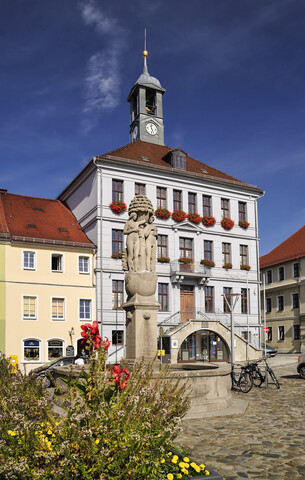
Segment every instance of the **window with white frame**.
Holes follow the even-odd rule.
[[[157,203],[157,208],[165,209],[167,206],[167,189],[163,187],[157,187],[156,193]]]
[[[24,296],[23,299],[23,318],[26,319],[36,319],[37,317],[37,297],[33,296]]]
[[[64,343],[62,340],[56,339],[51,339],[53,340],[48,340],[47,345],[48,355],[48,359],[49,361],[54,359],[59,358],[64,356]]]
[[[59,254],[52,254],[51,257],[51,268],[52,272],[62,272],[63,270],[63,255]]]
[[[207,195],[203,195],[202,198],[203,212],[203,216],[211,216],[212,214],[212,197]]]
[[[299,324],[295,324],[294,326],[293,324],[293,332],[292,330],[293,336],[293,340],[300,340],[301,338],[300,330],[300,326]]]
[[[299,262],[297,262],[292,265],[293,271],[293,278],[298,278],[300,275],[299,266]]]
[[[272,331],[272,327],[268,326],[270,327],[266,327],[268,328],[267,335],[267,341],[272,341],[273,336]]]
[[[222,257],[223,265],[230,263],[231,263],[231,244],[229,243],[222,243]]]
[[[283,295],[279,295],[277,298],[277,311],[280,312],[284,310],[284,297]]]
[[[23,269],[31,270],[35,270],[35,252],[31,251],[24,251],[23,254]]]
[[[113,179],[112,182],[112,201],[123,201],[123,181],[121,180]]]
[[[221,214],[222,218],[226,218],[230,217],[230,203],[229,199],[222,198],[221,201]]]
[[[139,183],[135,183],[135,195],[141,194],[144,195],[146,194],[146,185],[144,184]]]
[[[158,235],[157,246],[157,257],[160,258],[164,257],[168,257],[168,236],[166,235]]]
[[[188,195],[188,213],[195,213],[197,209],[197,197],[196,193],[189,192]]]
[[[284,341],[285,339],[285,329],[283,325],[282,326],[278,326],[278,340],[280,341]]]
[[[122,330],[112,330],[112,345],[123,345],[124,343],[124,331]]]
[[[266,282],[267,284],[271,284],[273,280],[272,277],[272,270],[268,270],[266,273]]]
[[[204,240],[204,259],[207,260],[213,261],[213,241],[208,240]]]
[[[269,297],[267,298],[266,299],[266,313],[271,313],[272,309],[272,299],[273,298]]]
[[[210,313],[214,312],[214,287],[212,286],[206,286],[204,287],[205,299],[205,311],[206,313]]]
[[[299,294],[297,293],[292,293],[292,309],[298,309],[299,307]]]
[[[278,269],[278,281],[283,281],[285,278],[285,273],[284,266],[280,266]]]
[[[78,269],[79,273],[84,274],[89,274],[90,272],[90,262],[89,257],[85,256],[79,256],[78,261]]]
[[[168,284],[164,283],[158,283],[158,302],[160,305],[159,311],[168,311],[169,309],[169,305],[168,301],[169,299],[168,288]]]
[[[91,319],[91,314],[92,316],[91,309],[92,303],[90,299],[80,299],[79,302],[79,319],[82,320],[90,321]]]
[[[52,320],[56,321],[60,321],[64,320],[64,299],[62,298],[52,298]]]
[[[123,280],[112,280],[112,308],[113,310],[122,309],[123,302],[124,288],[124,284]]]
[[[239,217],[239,221],[246,222],[247,218],[247,206],[246,202],[238,202]]]
[[[41,343],[39,340],[33,339],[28,339],[23,341],[23,354],[24,362],[38,362],[40,361],[41,349]]]
[[[248,246],[246,245],[240,245],[240,265],[247,265],[248,263]]]

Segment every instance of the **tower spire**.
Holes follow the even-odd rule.
[[[148,74],[147,61],[148,52],[146,48],[146,27],[144,30],[144,49],[143,53],[144,63],[143,73],[144,73]]]

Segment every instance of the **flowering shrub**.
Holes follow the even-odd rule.
[[[121,259],[122,257],[122,252],[118,253],[112,253],[111,257],[115,259]]]
[[[203,259],[200,261],[200,265],[201,264],[207,267],[213,267],[215,266],[215,262],[211,260],[205,259]]]
[[[172,216],[173,220],[177,222],[181,222],[185,220],[187,218],[187,214],[182,210],[175,210],[174,212],[173,210]]]
[[[212,216],[203,216],[202,221],[203,225],[207,226],[211,226],[215,225],[216,221],[216,219]]]
[[[222,227],[226,230],[228,230],[232,229],[235,223],[234,221],[229,218],[226,217],[222,219],[221,223]]]
[[[181,263],[185,264],[189,264],[193,263],[193,259],[191,258],[183,257],[181,257],[177,260]]]
[[[159,209],[155,210],[155,216],[163,220],[169,219],[168,218],[171,216],[171,212],[165,208],[157,208]]]
[[[127,207],[125,203],[121,201],[113,201],[109,206],[109,207],[112,211],[114,213],[118,215],[126,211]]]
[[[202,222],[202,218],[198,213],[194,212],[195,213],[189,213],[187,216],[188,220],[193,223],[196,224],[198,224]]]
[[[240,269],[243,270],[249,271],[251,268],[251,266],[247,264],[242,264],[241,266],[240,264]]]
[[[223,267],[224,268],[228,270],[228,269],[232,269],[232,263],[228,262],[224,264]]]
[[[195,476],[209,475],[203,464],[199,465],[185,457],[181,460],[171,453],[172,442],[182,429],[178,426],[188,407],[187,385],[181,386],[176,378],[169,379],[168,368],[155,370],[152,364],[146,365],[144,361],[135,365],[131,374],[127,367],[119,365],[111,366],[106,364],[107,353],[110,343],[108,339],[103,340],[99,333],[97,323],[82,325],[81,334],[90,354],[89,365],[84,366],[79,374],[75,371],[67,381],[67,392],[63,397],[64,414],[58,417],[51,407],[50,396],[41,385],[17,371],[16,375],[11,374],[8,360],[0,358],[0,478],[6,480],[104,480],[112,478],[118,480],[155,480],[180,478],[187,479],[190,475]]]
[[[170,262],[170,258],[168,257],[158,257],[157,260],[158,262],[163,263],[168,263]]]
[[[245,221],[239,221],[239,223],[238,223],[240,227],[244,229],[248,229],[248,228],[250,224],[249,222]]]

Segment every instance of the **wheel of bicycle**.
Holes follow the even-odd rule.
[[[243,393],[248,393],[251,389],[253,385],[253,377],[248,373],[242,373],[240,376],[238,383],[238,386]]]
[[[260,372],[256,370],[253,370],[251,373],[251,375],[253,379],[253,385],[257,387],[259,387],[263,382],[264,378]]]
[[[280,386],[280,385],[273,371],[272,370],[272,369],[269,370],[270,376],[271,378],[274,383],[279,390]]]

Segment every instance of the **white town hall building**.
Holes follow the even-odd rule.
[[[183,362],[226,361],[229,357],[228,335],[230,323],[230,309],[225,298],[234,306],[234,330],[237,341],[243,343],[248,338],[250,343],[258,346],[260,341],[259,264],[257,202],[263,191],[201,162],[193,158],[181,148],[172,148],[164,145],[164,133],[162,99],[165,91],[158,80],[148,73],[146,61],[147,52],[144,52],[144,71],[132,88],[128,98],[131,113],[130,130],[130,143],[105,154],[95,156],[58,197],[73,213],[89,239],[97,245],[96,265],[95,272],[96,277],[97,319],[102,331],[112,342],[110,354],[115,362],[124,356],[125,312],[121,307],[126,298],[124,287],[124,274],[120,257],[125,244],[123,229],[128,217],[127,209],[120,214],[109,207],[112,202],[123,202],[128,206],[136,193],[145,194],[157,210],[155,224],[158,229],[156,272],[158,276],[158,299],[160,306],[158,313],[158,325],[163,327],[164,334],[162,347],[166,352],[165,358]]]

